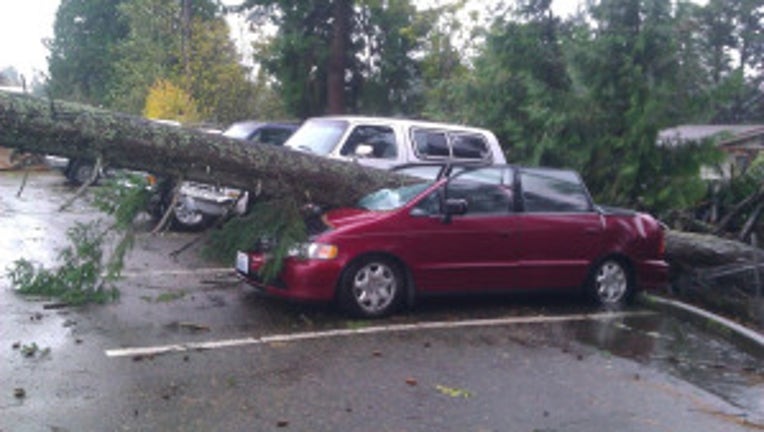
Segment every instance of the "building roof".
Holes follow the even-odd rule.
[[[661,146],[673,147],[691,142],[698,142],[706,139],[719,138],[723,135],[725,139],[719,144],[723,144],[728,141],[736,141],[743,138],[764,134],[764,124],[757,124],[753,125],[681,125],[660,131],[658,137],[658,144]]]

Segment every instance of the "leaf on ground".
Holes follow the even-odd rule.
[[[442,385],[436,385],[435,387],[438,392],[447,396],[454,398],[466,398],[464,399],[470,398],[474,395],[472,392],[462,389],[450,387]]]

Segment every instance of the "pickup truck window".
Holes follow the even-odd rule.
[[[455,158],[468,159],[490,159],[490,153],[486,141],[482,136],[474,134],[456,134],[451,137],[453,155]]]
[[[415,152],[423,159],[439,159],[451,157],[457,159],[485,160],[490,159],[490,153],[487,142],[483,136],[476,134],[461,132],[420,129],[415,129],[412,133],[412,139]]]
[[[542,212],[546,213],[563,212],[587,212],[591,210],[591,204],[587,193],[581,181],[575,173],[567,171],[532,169],[522,170],[520,177],[523,204],[525,212]]]
[[[421,129],[417,129],[413,131],[412,136],[415,152],[424,159],[429,158],[446,158],[450,156],[450,153],[448,143],[448,139],[445,133],[440,131],[433,131]]]
[[[398,155],[395,135],[393,129],[387,126],[365,125],[361,125],[354,128],[339,153],[344,156],[355,156],[360,146],[367,146],[370,151],[370,153],[364,157],[382,159],[396,159]]]

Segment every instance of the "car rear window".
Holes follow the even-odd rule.
[[[577,174],[571,171],[531,169],[521,171],[520,178],[522,193],[523,207],[526,212],[586,212],[591,210],[591,203],[588,193]]]

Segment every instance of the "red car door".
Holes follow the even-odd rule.
[[[418,290],[422,292],[441,292],[492,291],[510,288],[514,285],[513,271],[516,260],[516,250],[512,245],[517,242],[518,229],[515,215],[512,210],[514,206],[511,182],[511,168],[480,168],[480,176],[476,177],[477,170],[468,176],[459,176],[448,183],[444,190],[436,192],[420,202],[407,219],[405,229],[405,252]],[[446,222],[439,210],[440,192],[448,198],[464,199],[467,203],[467,214],[453,216]]]
[[[517,238],[517,283],[524,288],[568,288],[579,287],[584,283],[590,264],[602,254],[604,231],[602,215],[595,211],[588,194],[577,174],[567,171],[536,169],[524,169],[519,175],[522,194],[522,212],[516,219],[519,232]]]

